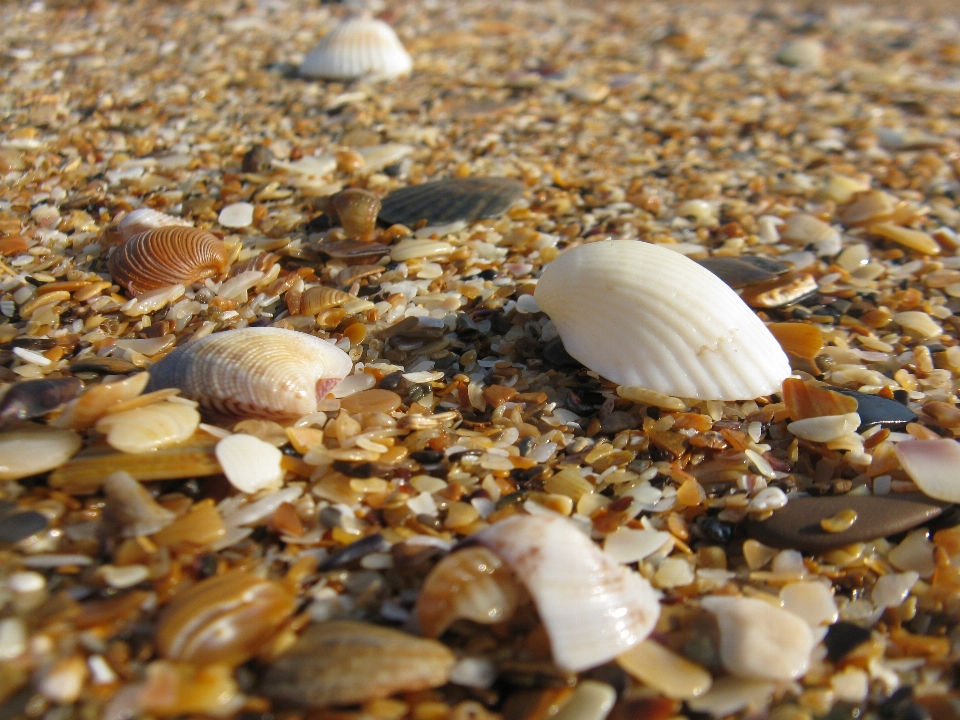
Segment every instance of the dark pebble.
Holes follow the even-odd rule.
[[[416,384],[410,387],[407,394],[407,401],[411,403],[419,400],[430,394],[433,388],[428,384],[423,384]]]
[[[905,429],[906,425],[917,420],[917,415],[898,401],[875,395],[839,388],[834,388],[838,392],[856,398],[858,402],[857,412],[861,419],[861,424],[858,430],[862,431],[873,426],[878,425],[893,430],[901,431]]]
[[[879,706],[879,715],[882,720],[929,720],[930,716],[927,710],[913,701],[913,688],[905,685],[897,690]]]
[[[546,466],[541,465],[537,465],[530,468],[523,469],[517,468],[511,471],[511,479],[515,481],[522,490],[534,490],[542,488],[541,478],[547,470]]]
[[[454,223],[461,220],[469,222],[498,216],[507,210],[523,193],[523,185],[516,181],[504,178],[475,178],[447,179],[401,188],[389,194],[383,199],[379,219],[389,224],[400,223],[411,227],[423,219],[430,225]]]
[[[724,522],[715,517],[706,517],[700,525],[705,537],[712,543],[720,545],[725,545],[731,540],[733,529],[731,524]]]
[[[749,285],[774,279],[778,275],[763,269],[740,258],[732,257],[711,257],[696,262],[718,277],[731,288],[736,289]]]
[[[15,543],[44,530],[48,527],[48,520],[44,515],[33,511],[26,511],[8,515],[0,521],[0,543]]]
[[[241,167],[244,173],[261,173],[270,169],[274,157],[271,151],[267,147],[257,144],[252,147],[243,157]]]
[[[378,533],[360,539],[348,545],[334,553],[318,566],[320,571],[327,571],[347,566],[369,554],[377,552],[382,552],[390,548],[390,543]]]
[[[481,271],[479,274],[479,277],[485,280],[489,280],[491,281],[497,278],[498,274],[496,270],[492,268]]]
[[[403,371],[396,371],[385,376],[380,380],[379,387],[382,389],[391,390],[395,390],[403,380]]]
[[[521,456],[526,456],[532,448],[535,441],[535,437],[528,436],[521,439],[518,443],[518,449]]]
[[[610,434],[614,435],[625,430],[637,429],[640,425],[640,420],[636,417],[627,412],[618,410],[612,412],[601,420],[601,432],[605,434]]]
[[[823,642],[827,650],[827,657],[830,662],[838,662],[860,645],[870,639],[871,631],[849,622],[839,621],[828,627],[826,635]]]
[[[543,355],[545,360],[552,365],[559,367],[571,367],[580,365],[581,364],[566,352],[561,339],[558,337],[547,342],[543,349]]]
[[[0,402],[0,428],[7,427],[17,422],[39,417],[44,415],[76,397],[82,386],[79,379],[70,377],[31,380],[15,384],[7,391]]]
[[[777,511],[765,521],[748,519],[744,524],[744,529],[749,536],[770,547],[795,549],[803,552],[820,553],[853,543],[869,541],[907,531],[939,516],[951,504],[934,500],[919,493],[876,495],[847,495],[791,498],[785,507]],[[859,519],[845,532],[834,533],[824,531],[820,526],[820,521],[848,508],[856,511]]]
[[[443,461],[445,456],[441,451],[425,450],[411,452],[409,457],[413,460],[422,464],[435,464]]]

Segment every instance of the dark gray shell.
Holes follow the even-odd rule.
[[[424,219],[431,225],[439,225],[462,221],[471,222],[481,219],[496,217],[506,211],[523,193],[523,184],[506,178],[484,177],[478,178],[447,179],[399,189],[391,193],[383,199],[380,214],[381,221],[393,224],[398,223],[411,226]]]

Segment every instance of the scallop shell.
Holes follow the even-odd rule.
[[[748,399],[778,391],[782,381],[792,373],[789,362],[776,339],[743,301],[723,281],[703,267],[674,251],[638,241],[600,241],[568,250],[545,268],[535,292],[536,303],[553,320],[569,354],[602,376],[621,385],[638,386],[673,396],[711,400]]]
[[[355,299],[352,295],[335,288],[319,286],[306,289],[301,297],[300,314],[307,315],[316,315],[325,310],[343,305],[348,302]]]
[[[508,209],[523,193],[523,184],[506,178],[486,177],[473,178],[447,179],[398,189],[386,196],[382,202],[380,216],[383,221],[392,224],[397,223],[411,226],[424,219],[430,225],[441,225],[462,221],[469,222],[498,216]]]
[[[381,201],[374,193],[358,188],[349,188],[332,195],[329,200],[329,207],[337,216],[348,238],[365,238],[371,236],[375,230],[377,216],[381,207]]]
[[[226,245],[213,234],[191,227],[168,226],[145,231],[124,242],[109,258],[108,268],[114,281],[126,288],[134,296],[154,289],[177,284],[188,285],[226,270],[229,263],[229,252]]]
[[[118,225],[118,230],[125,241],[145,231],[162,227],[177,226],[192,226],[189,221],[157,211],[151,208],[139,208],[126,214]]]
[[[382,21],[368,17],[347,18],[321,39],[317,45],[305,58],[299,68],[299,74],[304,77],[337,80],[351,80],[366,76],[389,78],[409,73],[412,68],[412,60],[392,28]]]
[[[611,660],[648,636],[659,617],[659,595],[642,576],[619,563],[603,551],[569,521],[562,517],[514,515],[472,536],[471,540],[493,551],[510,566],[531,595],[550,640],[555,663],[565,671],[579,672]]]
[[[176,349],[152,367],[148,391],[169,387],[179,388],[184,396],[196,400],[203,406],[226,416],[243,417],[286,418],[299,417],[315,411],[318,402],[351,371],[352,363],[348,355],[327,341],[307,334],[279,328],[244,328],[201,338]]]

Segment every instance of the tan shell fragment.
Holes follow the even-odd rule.
[[[603,376],[619,384],[642,387],[674,397],[719,400],[749,399],[777,391],[783,379],[791,374],[789,362],[776,339],[736,293],[713,273],[676,252],[643,242],[610,240],[592,243],[568,250],[547,266],[534,292],[538,306],[551,317],[569,354]]]
[[[315,411],[319,401],[351,371],[352,363],[347,354],[327,341],[304,333],[278,328],[245,328],[212,335],[189,343],[175,350],[153,366],[148,391],[175,386],[183,395],[222,415],[237,417],[287,418],[299,417]]]
[[[358,704],[375,698],[387,697],[397,692],[410,692],[437,687],[446,684],[455,663],[455,655],[438,641],[413,637],[397,630],[354,621],[330,621],[309,626],[295,646],[268,667],[260,691],[270,698],[312,707]]]
[[[113,279],[133,295],[138,295],[146,291],[177,284],[189,285],[200,280],[226,271],[229,264],[229,252],[226,244],[210,233],[191,227],[168,226],[145,231],[132,237],[115,250],[108,260],[108,268]]]

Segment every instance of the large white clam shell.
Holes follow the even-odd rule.
[[[152,367],[148,391],[171,387],[180,388],[182,395],[224,415],[244,417],[287,418],[303,416],[316,410],[318,402],[351,371],[352,363],[347,354],[327,341],[304,333],[278,328],[246,328],[216,334],[188,343],[172,352]]]
[[[566,671],[577,672],[602,664],[621,654],[650,635],[659,615],[659,595],[642,576],[619,563],[603,551],[569,521],[562,517],[514,515],[471,536],[471,540],[489,548],[507,563],[526,587],[536,606],[550,640],[555,663]]]
[[[792,373],[787,358],[774,336],[736,293],[711,272],[678,253],[645,242],[609,240],[569,249],[546,267],[534,293],[538,306],[551,317],[569,354],[604,377],[621,385],[638,386],[673,396],[710,400],[748,399],[778,391],[782,381]]]
[[[384,22],[364,15],[346,19],[321,39],[317,46],[307,55],[299,68],[300,76],[336,80],[351,80],[366,76],[389,78],[409,73],[412,67],[412,60],[392,28]]]

